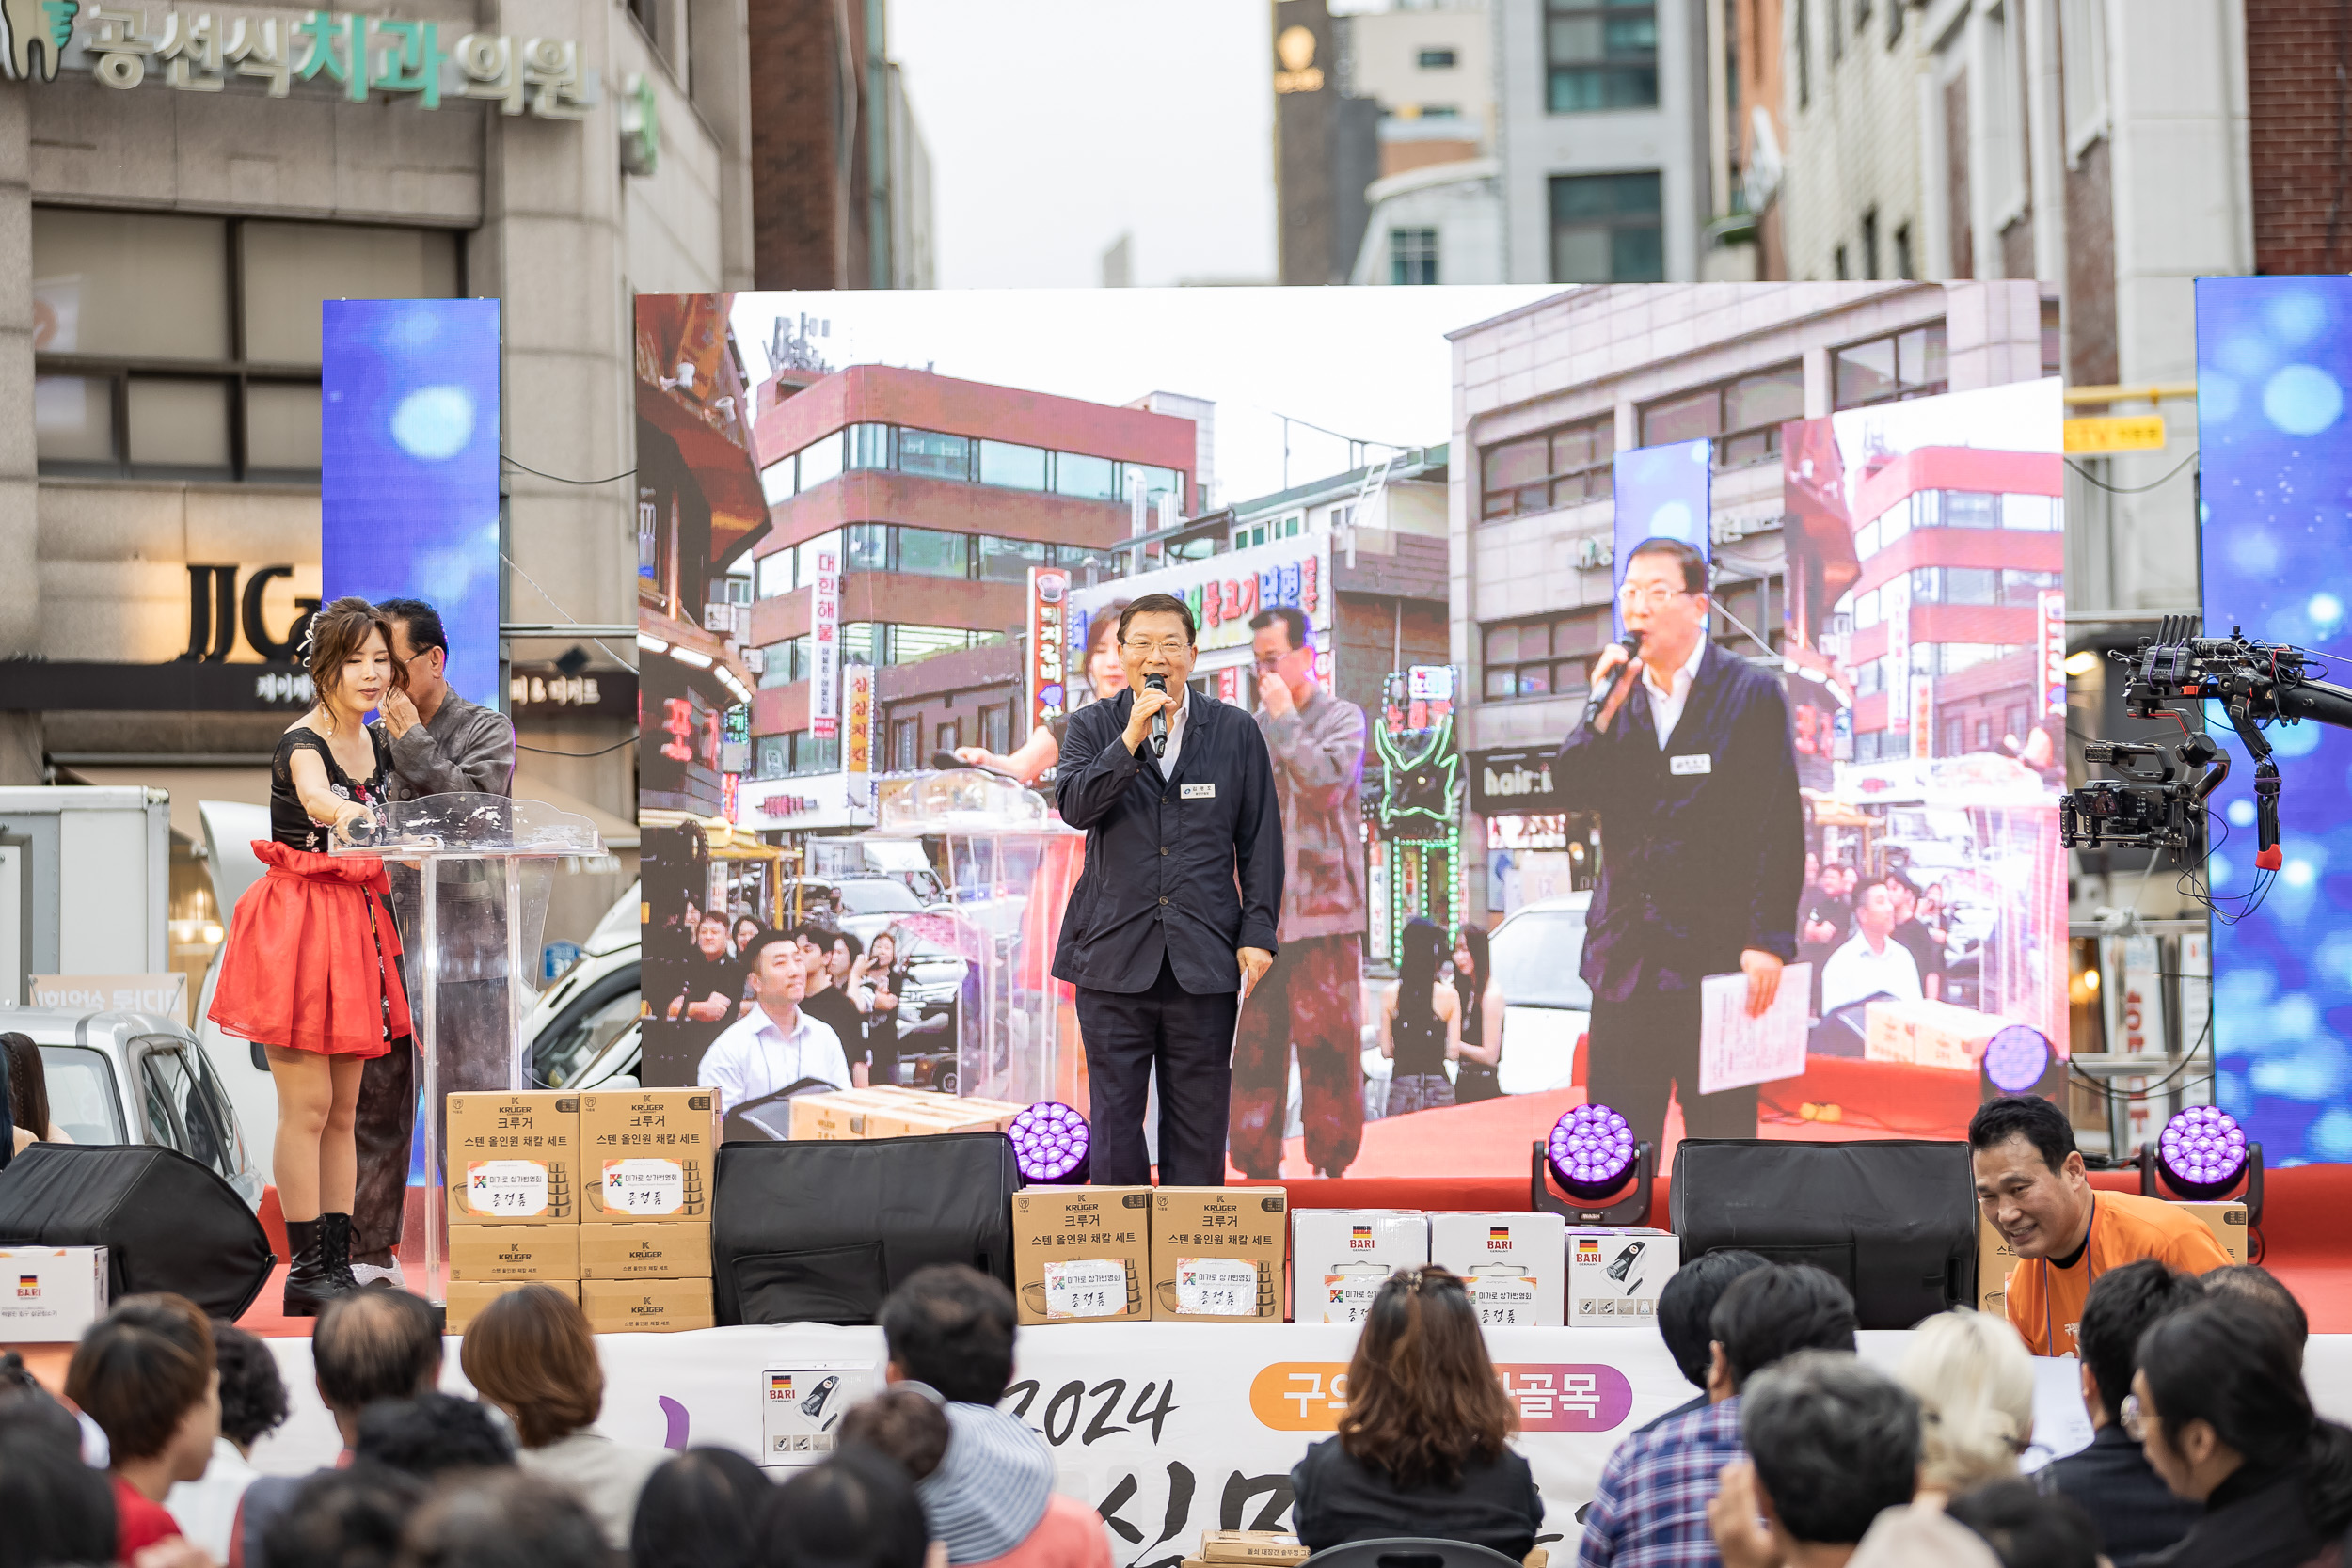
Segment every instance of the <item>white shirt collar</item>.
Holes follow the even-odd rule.
[[[1696,641],[1689,657],[1673,673],[1668,683],[1661,686],[1657,680],[1655,671],[1645,663],[1644,667],[1644,680],[1652,691],[1663,696],[1686,694],[1693,683],[1707,646],[1707,639],[1703,636]]]

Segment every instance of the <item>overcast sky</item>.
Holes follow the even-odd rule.
[[[882,363],[930,369],[942,374],[1119,405],[1158,389],[1216,402],[1215,474],[1224,502],[1246,500],[1348,468],[1346,442],[1294,427],[1286,485],[1280,413],[1359,439],[1408,446],[1434,445],[1450,439],[1452,346],[1444,335],[1559,292],[1553,285],[1467,288],[1125,289],[740,293],[733,318],[737,340],[755,376],[765,379],[773,321],[804,313],[832,323],[818,345],[830,364]]]

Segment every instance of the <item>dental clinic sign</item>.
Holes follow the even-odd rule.
[[[354,103],[380,96],[411,98],[420,108],[437,109],[445,99],[496,101],[503,114],[577,120],[602,100],[599,73],[580,67],[575,40],[469,32],[445,46],[439,22],[327,11],[249,12],[84,4],[84,0],[0,0],[6,44],[0,73],[12,80],[54,80],[60,68],[87,71],[106,87],[127,91],[153,79],[183,92],[221,92],[247,78],[260,80],[264,97],[288,98],[296,85],[319,81]]]

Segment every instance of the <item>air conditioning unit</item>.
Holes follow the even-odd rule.
[[[702,627],[707,631],[723,635],[731,633],[733,629],[735,606],[722,602],[711,602],[703,606]]]
[[[1580,569],[1591,570],[1613,564],[1613,541],[1600,536],[1589,536],[1577,540],[1575,555],[1576,563]]]
[[[747,740],[729,739],[721,741],[720,753],[720,772],[740,775],[750,772],[751,745]]]
[[[764,674],[767,658],[767,650],[762,648],[750,648],[743,650],[740,657],[747,670],[755,676]]]

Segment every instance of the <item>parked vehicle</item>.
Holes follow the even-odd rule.
[[[1489,938],[1490,963],[1504,1003],[1503,1033],[1498,1084],[1505,1094],[1526,1094],[1565,1087],[1572,1084],[1576,1046],[1589,1030],[1593,995],[1579,973],[1592,893],[1579,892],[1525,905],[1505,918]]]

